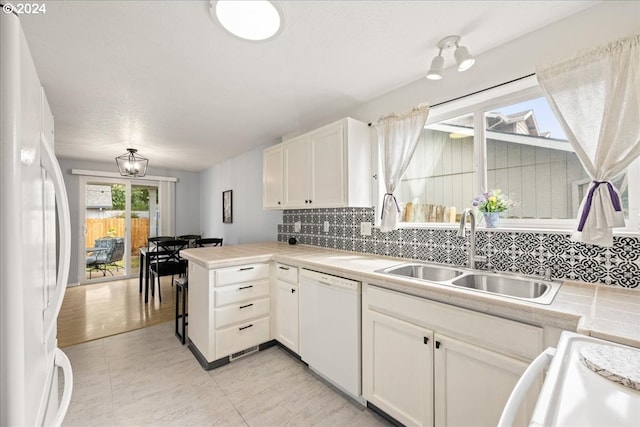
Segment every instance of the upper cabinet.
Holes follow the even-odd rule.
[[[301,208],[358,207],[371,206],[371,148],[370,133],[368,125],[350,118],[346,118],[279,144],[264,151],[263,190],[263,205],[264,209]]]
[[[282,209],[283,205],[283,154],[282,143],[264,150],[263,157],[263,208],[268,209]]]

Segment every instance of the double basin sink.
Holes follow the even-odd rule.
[[[432,283],[447,285],[508,297],[519,299],[542,304],[550,304],[558,291],[561,284],[558,282],[523,276],[493,273],[422,263],[407,263],[376,271],[381,273],[421,280]]]

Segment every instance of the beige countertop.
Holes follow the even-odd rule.
[[[580,333],[640,348],[640,291],[571,281],[564,281],[558,293],[549,306],[446,285],[442,285],[380,273],[375,271],[412,260],[300,245],[291,245],[279,242],[259,243],[183,250],[181,254],[190,261],[209,269],[225,267],[248,263],[276,261],[299,267],[314,269],[417,296],[502,317],[534,324],[576,331]]]

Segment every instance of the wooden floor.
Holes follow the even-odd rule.
[[[60,314],[58,318],[58,345],[62,348],[81,343],[174,320],[175,314],[175,287],[171,287],[171,277],[162,277],[162,291],[163,301],[159,303],[157,293],[155,298],[150,297],[149,304],[144,304],[144,295],[139,293],[139,285],[138,278],[85,285],[67,288]]]

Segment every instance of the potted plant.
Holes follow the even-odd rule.
[[[482,193],[473,200],[473,206],[477,207],[479,211],[483,213],[486,225],[489,228],[496,228],[498,224],[499,214],[508,210],[516,206],[516,202],[512,200],[499,189],[493,189],[486,193]]]

